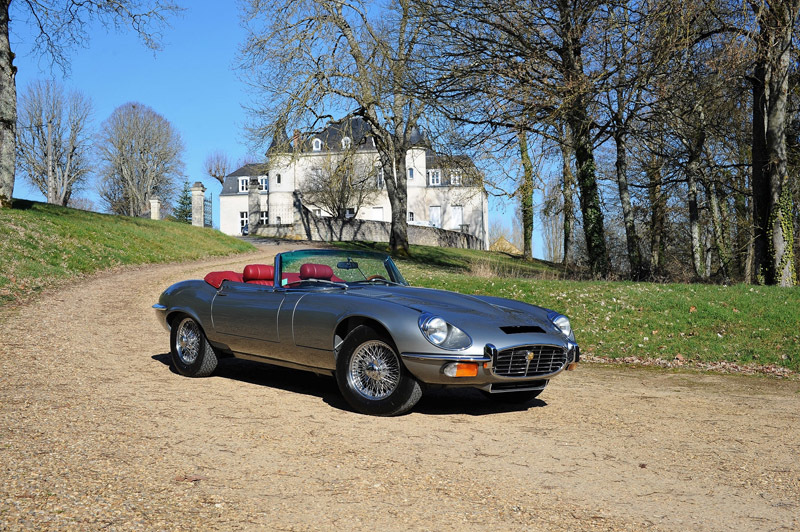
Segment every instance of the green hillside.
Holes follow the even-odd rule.
[[[660,360],[700,366],[728,363],[740,365],[775,366],[800,371],[800,288],[781,288],[772,286],[638,283],[564,280],[559,266],[539,261],[529,262],[500,253],[417,246],[412,246],[410,258],[397,260],[403,274],[413,285],[457,291],[465,294],[490,295],[515,299],[557,310],[569,316],[583,352],[597,357],[624,360]],[[362,248],[388,249],[385,244],[357,244]]]
[[[123,265],[173,262],[253,250],[251,245],[211,229],[194,227],[180,223],[102,214],[15,199],[13,209],[0,209],[0,305],[21,300],[73,277]]]

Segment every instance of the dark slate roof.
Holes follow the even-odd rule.
[[[466,155],[441,155],[437,154],[428,148],[426,151],[426,167],[429,169],[459,169],[469,171],[477,170],[471,158]]]
[[[321,140],[323,145],[323,151],[340,151],[342,148],[342,140],[346,137],[350,138],[353,146],[360,150],[372,150],[374,147],[371,141],[371,128],[367,122],[360,117],[350,117],[330,124],[319,133],[310,135],[304,143],[304,151],[313,151],[313,141],[316,137]]]
[[[274,152],[281,153],[291,153],[294,148],[287,134],[284,126],[281,125],[277,127],[271,143],[267,151],[268,155]]]
[[[219,195],[235,195],[239,193],[238,180],[239,177],[261,176],[267,174],[268,170],[268,165],[261,163],[249,163],[229,174],[225,177],[222,190]]]
[[[429,140],[425,134],[421,133],[418,127],[414,126],[411,132],[410,141],[412,146],[424,147],[430,149],[432,146]]]

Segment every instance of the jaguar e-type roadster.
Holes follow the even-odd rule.
[[[426,387],[441,386],[473,387],[482,390],[490,397],[510,402],[527,402],[538,396],[553,376],[578,364],[580,353],[568,318],[554,311],[508,299],[468,295],[409,286],[390,257],[377,252],[337,250],[302,250],[277,254],[273,265],[249,264],[241,271],[214,271],[201,280],[182,281],[167,288],[154,307],[160,321],[170,333],[171,358],[177,373],[194,378],[214,373],[219,358],[232,356],[334,376],[346,401],[359,413],[387,416],[405,413],[414,407]]]

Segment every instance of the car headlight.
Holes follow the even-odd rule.
[[[472,340],[467,334],[457,327],[447,322],[440,317],[425,313],[420,316],[419,323],[419,327],[424,336],[429,342],[438,347],[449,350],[459,350],[467,348],[472,344]]]
[[[556,312],[552,311],[548,313],[548,319],[568,338],[573,339],[572,330],[571,325],[569,319],[565,316]]]

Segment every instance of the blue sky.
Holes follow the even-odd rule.
[[[155,53],[146,48],[132,32],[110,32],[98,25],[90,28],[90,40],[87,47],[72,50],[70,57],[71,70],[66,78],[58,68],[51,70],[48,60],[29,52],[33,37],[24,23],[11,21],[12,50],[16,53],[17,89],[20,94],[30,82],[39,79],[57,79],[70,89],[79,90],[91,98],[94,106],[93,125],[95,129],[119,106],[132,101],[148,105],[169,120],[180,133],[185,145],[184,159],[186,175],[190,182],[201,181],[215,198],[222,188],[217,181],[205,176],[202,163],[213,150],[223,150],[234,163],[249,153],[242,128],[247,118],[243,107],[249,97],[234,68],[238,49],[244,38],[236,3],[210,0],[195,0],[183,3],[187,10],[172,20],[172,27],[164,31],[163,50]],[[508,227],[517,222],[512,208],[505,208],[498,199],[490,197],[490,218],[502,217]],[[19,178],[15,185],[15,197],[43,200],[41,194]],[[95,200],[90,186],[88,191],[77,194]],[[534,237],[534,254],[540,256],[540,246]],[[215,200],[215,225],[218,225],[218,204]]]

